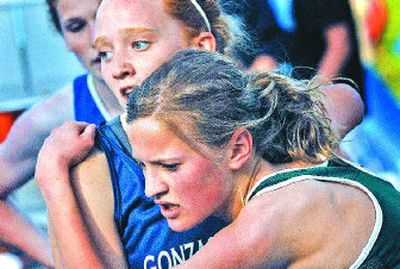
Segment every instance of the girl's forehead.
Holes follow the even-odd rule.
[[[130,29],[135,28],[146,28],[161,33],[166,33],[170,30],[177,30],[182,31],[183,27],[179,22],[167,13],[162,0],[103,0],[98,10],[95,25],[95,35],[101,35],[108,34],[112,32],[116,32],[122,29],[126,28]]]
[[[167,14],[163,0],[102,0],[97,13],[97,19],[107,18],[117,22],[122,21],[129,20],[133,22],[161,22],[167,20],[175,20]]]

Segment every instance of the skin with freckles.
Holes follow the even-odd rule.
[[[94,36],[94,47],[100,52],[102,73],[106,82],[118,98],[121,105],[125,105],[127,100],[127,93],[137,86],[153,72],[157,68],[175,53],[188,47],[189,43],[186,38],[184,29],[178,21],[171,18],[165,11],[164,5],[161,0],[151,1],[145,1],[105,1],[98,10],[95,26],[96,30]],[[207,39],[211,39],[210,34],[202,33]],[[114,20],[115,14],[118,14],[118,20]]]

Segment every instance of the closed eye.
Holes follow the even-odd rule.
[[[160,166],[167,170],[173,172],[177,171],[177,170],[181,164],[182,163],[173,163],[171,164],[163,163],[159,165],[162,165]]]
[[[76,33],[80,32],[87,24],[87,21],[79,18],[75,18],[68,20],[68,21],[64,26],[64,30],[69,32]]]

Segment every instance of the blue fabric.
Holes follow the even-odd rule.
[[[365,84],[368,112],[361,125],[354,129],[350,135],[350,139],[345,138],[343,145],[346,151],[352,160],[371,171],[389,179],[393,178],[394,184],[399,186],[400,166],[400,105],[397,101],[384,81],[373,68],[368,66],[364,69],[366,81]]]
[[[79,76],[75,79],[73,85],[74,101],[75,121],[83,121],[95,124],[97,125],[105,120],[104,116],[101,113],[92,97],[87,84],[87,78],[88,74]]]
[[[296,27],[297,27],[295,18],[294,17],[293,4],[293,0],[267,0],[267,2],[271,9],[274,15],[276,22],[280,27],[282,29],[287,32],[291,32],[295,31]]]
[[[114,217],[123,246],[130,268],[169,268],[188,259],[219,230],[225,225],[217,219],[210,219],[194,229],[183,233],[175,233],[168,226],[167,222],[161,215],[159,207],[150,199],[145,196],[144,191],[144,179],[141,168],[138,165],[123,148],[108,124],[102,123],[98,129],[98,134],[96,140],[97,146],[105,152],[109,165],[114,195]]]

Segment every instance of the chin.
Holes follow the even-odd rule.
[[[189,230],[195,226],[195,223],[194,225],[190,223],[185,221],[181,221],[176,219],[168,219],[167,221],[170,228],[174,231],[179,232],[183,232]]]

